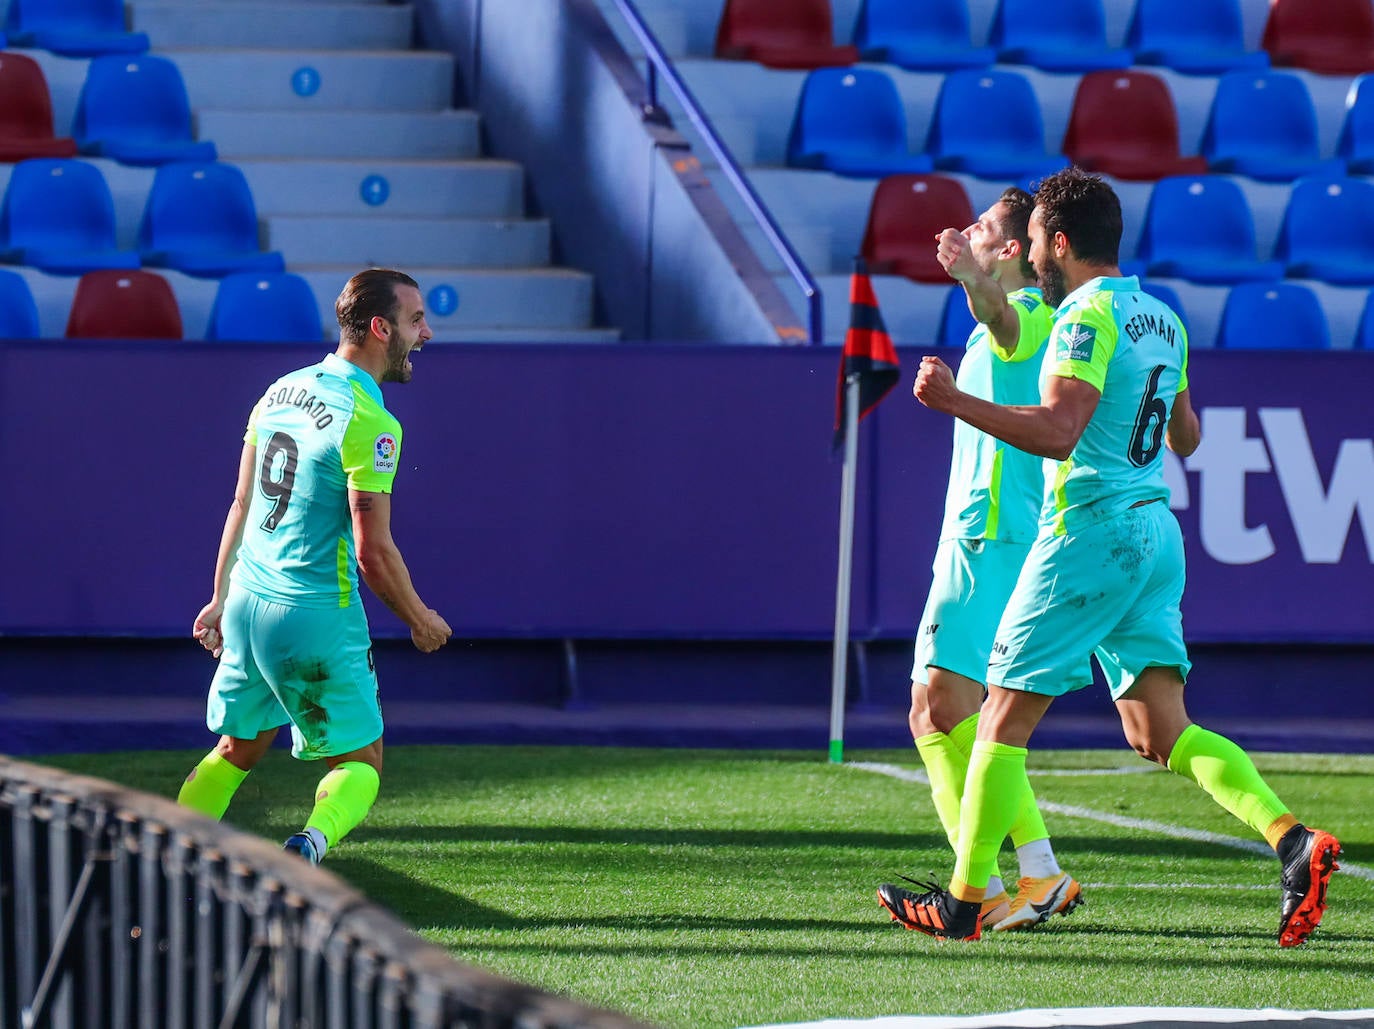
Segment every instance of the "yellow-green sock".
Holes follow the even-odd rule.
[[[380,780],[377,770],[365,762],[350,761],[341,763],[324,776],[317,787],[314,806],[306,823],[306,828],[316,829],[323,834],[328,846],[335,845],[364,819],[378,795]]]
[[[1262,836],[1289,811],[1260,775],[1247,753],[1228,738],[1193,724],[1183,731],[1169,755],[1167,768],[1193,781],[1211,795],[1217,803]]]
[[[997,854],[1030,788],[1026,773],[1027,749],[983,740],[975,742],[970,758],[963,799],[954,881],[968,888],[978,896],[961,895],[961,899],[980,899],[996,866]]]
[[[233,765],[217,751],[210,751],[191,771],[181,786],[177,799],[178,803],[218,820],[222,818],[238,788],[249,773]]]
[[[972,732],[976,734],[977,713],[954,728],[950,733],[936,732],[925,735],[914,741],[926,770],[935,809],[951,846],[957,849],[957,843],[961,801],[972,742],[971,735],[967,740],[967,745],[960,746],[961,739],[969,734],[963,729],[971,722]]]

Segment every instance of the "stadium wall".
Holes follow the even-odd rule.
[[[388,647],[388,696],[575,706],[596,703],[825,703],[833,616],[840,467],[830,454],[837,354],[817,349],[433,344],[418,359],[414,382],[388,388],[388,402],[406,426],[393,523],[422,595],[447,617],[464,643],[435,660],[411,658],[403,625],[365,594],[375,634]],[[72,342],[10,343],[0,349],[0,428],[7,451],[7,502],[0,507],[0,694],[40,689],[52,696],[111,697],[167,673],[167,690],[201,702],[207,672],[166,662],[170,653],[196,654],[185,642],[191,618],[207,597],[214,552],[233,485],[241,424],[267,382],[321,354],[310,346]],[[1304,354],[1299,377],[1290,354],[1196,353],[1190,370],[1205,442],[1186,463],[1169,456],[1175,509],[1184,528],[1192,576],[1183,614],[1209,697],[1238,713],[1263,714],[1261,698],[1301,689],[1304,717],[1374,718],[1374,697],[1354,688],[1374,651],[1374,449],[1367,414],[1374,364],[1359,353]],[[924,596],[947,476],[951,422],[918,406],[901,386],[863,425],[851,625],[855,641],[856,703],[903,704],[911,634]],[[909,371],[920,355],[900,354]]]

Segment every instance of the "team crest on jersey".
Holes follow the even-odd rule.
[[[381,433],[374,442],[374,472],[395,473],[398,445],[395,436],[390,433]]]
[[[1091,360],[1095,341],[1096,331],[1093,327],[1081,323],[1069,327],[1058,335],[1056,360],[1085,361]]]

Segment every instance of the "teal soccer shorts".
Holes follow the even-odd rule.
[[[1186,575],[1183,542],[1178,522],[1162,500],[1141,505],[1069,535],[1040,537],[1034,544],[997,632],[987,680],[1004,688],[1055,697],[1092,684],[1090,655],[1096,656],[1114,700],[1122,698],[1142,671],[1151,666],[1176,667],[1184,681],[1191,667],[1183,637],[1180,604]]]
[[[933,580],[916,638],[912,681],[924,684],[928,682],[927,667],[933,666],[954,672],[980,683],[985,682],[995,631],[1030,545],[977,539],[948,539],[939,543],[932,568]]]
[[[344,754],[368,745],[382,736],[383,726],[366,615],[359,603],[346,608],[307,608],[277,604],[231,585],[222,621],[224,649],[209,692],[207,724],[212,732],[250,740],[265,730],[291,723],[294,756],[308,760]]]

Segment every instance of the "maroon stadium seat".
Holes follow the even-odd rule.
[[[965,229],[975,220],[970,199],[960,181],[943,176],[902,174],[885,177],[879,182],[872,199],[861,251],[872,273],[900,275],[918,282],[949,284],[950,278],[936,258],[935,236],[945,228]]]
[[[1272,0],[1262,39],[1262,47],[1268,51],[1273,65],[1296,67],[1324,74],[1339,75],[1355,75],[1374,70],[1374,11],[1369,0]]]
[[[833,17],[829,0],[726,0],[718,26],[715,51],[717,57],[755,61],[770,67],[798,69],[851,65],[859,59],[858,50],[852,46],[836,46],[833,35]]]
[[[28,56],[11,52],[0,52],[0,162],[10,163],[34,157],[73,157],[77,151],[75,140],[69,137],[55,137],[52,107],[48,83],[38,63]]]
[[[129,339],[183,339],[183,328],[179,305],[167,280],[154,272],[136,270],[101,270],[88,272],[79,279],[73,299],[65,334],[67,338],[97,339],[102,338]]]
[[[1085,73],[1077,87],[1062,150],[1074,163],[1086,169],[1128,180],[1155,180],[1169,175],[1200,174],[1207,170],[1207,162],[1200,156],[1181,157],[1176,106],[1168,87],[1161,78],[1149,72],[1108,70]]]

